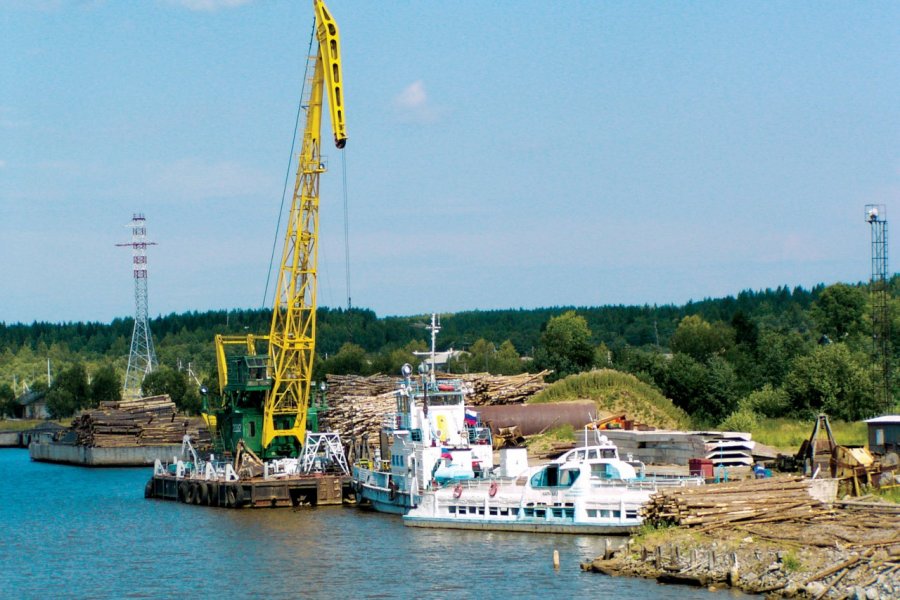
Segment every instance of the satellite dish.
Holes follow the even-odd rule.
[[[412,368],[410,364],[406,363],[402,365],[401,369],[401,373],[403,377],[408,378],[412,373]]]

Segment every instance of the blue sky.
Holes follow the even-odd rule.
[[[881,202],[900,212],[900,4],[887,2],[384,2],[333,0],[328,4],[341,29],[348,133],[346,160],[352,303],[386,315],[536,306],[677,303],[750,289],[866,280],[870,270],[870,241],[863,205]],[[129,250],[114,246],[128,240],[132,212],[145,213],[150,239],[149,313],[261,306],[287,165],[291,143],[312,19],[311,2],[220,0],[146,0],[139,2],[52,0],[0,0],[0,322],[108,320],[134,311]],[[341,153],[329,145],[322,192],[319,305],[346,306],[342,169]]]

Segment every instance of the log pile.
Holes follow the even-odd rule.
[[[506,404],[520,404],[525,402],[528,398],[541,391],[547,386],[543,379],[551,372],[546,370],[535,374],[525,373],[511,376],[493,375],[486,373],[477,373],[461,375],[452,375],[448,377],[460,378],[471,385],[471,393],[467,395],[467,404],[475,406]]]
[[[641,511],[644,518],[653,523],[671,523],[683,526],[700,526],[707,530],[731,524],[768,523],[808,518],[822,514],[830,514],[829,508],[809,495],[809,481],[801,477],[785,477],[783,478],[749,480],[730,483],[684,488],[665,489],[654,495]]]
[[[327,375],[329,410],[319,421],[325,428],[338,433],[344,438],[359,437],[366,434],[372,439],[378,436],[385,414],[396,411],[394,393],[398,385],[398,378],[379,374],[367,377],[354,375]],[[436,374],[437,379],[456,379],[463,380],[467,405],[483,405],[520,403],[547,386],[543,381],[549,370],[534,374],[525,374],[510,376],[497,376],[486,373],[466,374]]]
[[[101,403],[98,408],[85,411],[73,419],[72,428],[76,433],[76,444],[93,447],[126,447],[180,444],[185,433],[190,434],[193,441],[199,446],[209,442],[209,432],[202,423],[177,413],[177,408],[168,395]]]
[[[397,388],[397,378],[378,374],[368,377],[352,375],[327,375],[329,409],[326,414],[320,417],[320,423],[325,429],[339,433],[345,441],[367,435],[374,440],[378,434],[385,414],[395,411],[395,404],[394,392]]]

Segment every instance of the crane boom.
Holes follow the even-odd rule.
[[[266,397],[263,418],[262,447],[267,448],[274,438],[280,436],[294,436],[302,445],[305,441],[306,421],[310,398],[313,362],[315,349],[319,199],[319,177],[326,170],[321,155],[321,129],[323,97],[327,97],[335,143],[338,148],[343,148],[347,139],[344,114],[339,31],[323,0],[313,0],[318,48],[314,59],[314,66],[306,100],[306,119],[279,274],[269,338],[269,355],[272,385]]]

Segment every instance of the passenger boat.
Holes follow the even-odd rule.
[[[404,516],[404,524],[416,527],[614,535],[631,533],[642,523],[640,509],[661,486],[701,485],[700,478],[646,478],[641,464],[621,460],[615,445],[604,436],[598,436],[597,444],[573,449],[549,464],[528,469],[521,476],[456,482],[423,494],[419,506]]]
[[[356,457],[352,469],[353,484],[358,504],[383,512],[404,514],[418,505],[423,494],[444,484],[482,478],[493,470],[493,455],[492,440],[489,428],[481,426],[475,413],[465,408],[465,383],[457,379],[436,379],[433,368],[421,363],[418,378],[413,377],[411,365],[404,365],[396,395],[395,411],[384,415],[378,442],[373,452],[366,439],[356,446]],[[432,360],[434,356],[435,336],[439,327],[432,315]]]

